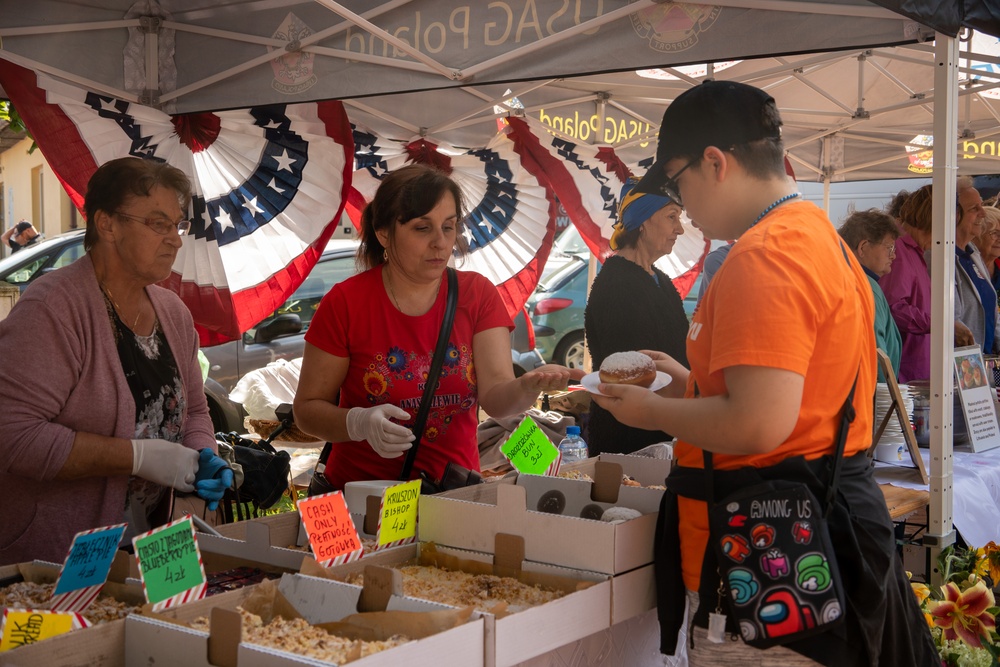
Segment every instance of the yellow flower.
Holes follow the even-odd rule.
[[[950,582],[941,588],[946,597],[943,601],[929,602],[927,606],[936,626],[943,629],[945,639],[961,639],[967,644],[976,648],[982,648],[981,637],[989,637],[996,626],[996,620],[987,610],[994,605],[994,597],[992,591],[986,587],[984,582],[980,581],[964,591],[960,590],[957,584]]]
[[[381,373],[375,372],[367,372],[363,377],[363,384],[367,392],[373,396],[380,396],[387,390],[387,384],[385,378]]]
[[[974,566],[972,570],[972,573],[980,577],[986,576],[990,570],[990,564],[988,560],[985,556],[986,555],[985,548],[978,548],[975,552],[975,557]]]
[[[926,584],[915,582],[911,582],[911,587],[917,598],[918,604],[922,606],[924,602],[930,596],[930,589]]]
[[[984,560],[988,565],[988,573],[995,585],[1000,583],[1000,547],[995,542],[991,541],[984,548]]]

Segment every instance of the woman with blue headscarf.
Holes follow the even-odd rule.
[[[609,244],[615,253],[606,260],[592,287],[585,312],[585,332],[595,370],[611,353],[635,350],[655,350],[664,352],[686,366],[687,362],[685,340],[689,327],[681,298],[668,276],[654,266],[655,261],[672,250],[677,237],[683,234],[681,219],[682,208],[668,197],[632,192],[638,180],[629,178],[621,193],[618,220]],[[660,431],[649,431],[620,424],[609,412],[594,403],[591,407],[588,444],[591,456],[604,452],[631,453],[650,444],[669,440],[671,436]]]

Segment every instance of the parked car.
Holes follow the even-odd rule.
[[[84,254],[83,243],[84,229],[79,229],[48,239],[19,251],[0,261],[0,280],[19,287],[22,293],[32,281],[44,274],[70,264]]]
[[[202,349],[210,364],[209,376],[204,386],[213,423],[217,431],[243,431],[243,407],[227,397],[241,377],[278,359],[291,360],[302,356],[304,348],[304,334],[323,296],[336,284],[356,274],[354,258],[359,242],[351,240],[334,240],[329,242],[316,265],[303,283],[280,308],[248,331],[238,340]],[[19,286],[22,292],[38,277],[68,264],[83,255],[83,230],[77,230],[45,241],[37,246],[23,250],[0,262],[0,279]],[[512,360],[516,376],[545,363],[534,346],[534,334],[527,319],[521,314],[515,320],[515,329],[512,335]]]
[[[688,294],[683,300],[683,307],[689,321],[689,323],[692,318],[695,310],[698,304],[698,297],[703,279],[704,274],[700,272]]]
[[[588,261],[578,255],[570,255],[571,259],[556,270],[542,279],[529,299],[527,305],[535,331],[536,346],[543,357],[550,362],[573,368],[582,368],[584,359],[584,316],[587,294]]]

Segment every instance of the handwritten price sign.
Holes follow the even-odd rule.
[[[54,611],[83,611],[95,600],[107,579],[117,549],[125,529],[125,523],[76,533],[58,577],[50,607]]]
[[[154,604],[155,611],[203,598],[206,592],[206,577],[191,518],[189,516],[133,538],[133,544],[147,601]]]
[[[0,652],[30,644],[77,629],[90,626],[88,622],[79,614],[71,612],[55,612],[46,610],[5,609],[0,630]]]
[[[417,509],[422,481],[418,479],[389,487],[385,490],[380,507],[377,535],[377,549],[405,544],[415,540],[416,532]]]
[[[549,439],[530,416],[526,415],[517,428],[500,448],[501,452],[519,473],[542,475],[555,475],[558,469],[559,457],[559,450]]]
[[[353,561],[361,557],[363,552],[362,546],[342,492],[336,491],[299,501],[298,507],[303,524],[309,537],[309,542],[318,563],[326,567]]]

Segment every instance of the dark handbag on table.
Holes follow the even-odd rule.
[[[855,386],[852,387],[843,409],[831,476],[824,504],[820,504],[807,485],[799,482],[772,480],[736,491],[715,503],[712,455],[703,451],[709,499],[709,548],[714,549],[720,577],[720,596],[724,595],[727,602],[726,612],[734,619],[745,644],[762,649],[803,639],[832,629],[842,621],[846,609],[844,592],[826,520],[836,496],[849,424],[854,420],[853,401]],[[721,639],[725,631],[725,621],[720,604],[709,618],[709,638]]]
[[[446,271],[448,289],[445,312],[439,332],[436,346],[427,377],[424,390],[412,430],[415,437],[411,447],[407,450],[399,480],[408,481],[412,473],[414,464],[429,413],[432,398],[439,378],[454,320],[458,297],[458,284],[456,271],[449,267]],[[478,473],[453,463],[448,463],[440,481],[431,480],[425,472],[421,471],[418,475],[422,481],[422,494],[428,494],[481,482],[481,477]],[[325,467],[332,446],[330,442],[325,444],[308,490],[310,497],[334,490],[325,476]]]
[[[219,455],[228,460],[234,470],[235,477],[234,488],[228,489],[224,498],[225,503],[236,502],[237,511],[242,512],[241,506],[245,503],[251,502],[259,509],[267,509],[276,504],[286,490],[290,489],[290,457],[287,452],[275,450],[268,440],[255,441],[244,438],[235,433],[217,433],[216,438],[220,445]]]

